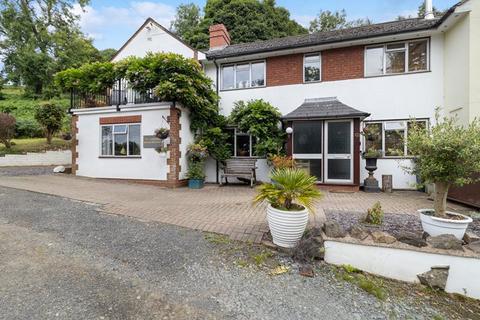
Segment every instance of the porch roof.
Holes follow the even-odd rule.
[[[296,109],[281,118],[284,120],[298,120],[321,119],[350,118],[364,118],[369,116],[370,114],[353,108],[341,102],[335,97],[326,97],[324,98],[319,98],[307,99]]]

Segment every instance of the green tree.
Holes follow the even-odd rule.
[[[62,121],[65,115],[63,108],[55,104],[47,103],[38,107],[35,114],[35,118],[39,124],[43,127],[47,141],[47,144],[51,145],[52,141],[53,135],[61,129],[62,125]]]
[[[193,46],[200,49],[208,48],[209,35],[208,30],[209,26],[218,23],[223,23],[227,28],[231,37],[232,44],[239,43],[250,42],[258,40],[266,40],[279,37],[307,33],[307,30],[290,18],[290,14],[288,10],[282,7],[278,7],[274,0],[267,0],[263,1],[255,0],[207,0],[202,18],[199,8],[192,4],[179,6],[177,10],[177,14],[175,19],[172,23],[172,27],[180,37]]]
[[[473,175],[480,172],[480,122],[476,119],[467,126],[458,125],[455,118],[448,118],[440,119],[437,110],[436,125],[432,127],[429,133],[425,132],[425,127],[415,123],[410,131],[409,130],[407,147],[410,153],[416,157],[414,167],[406,169],[411,173],[418,174],[424,183],[431,183],[435,184],[435,201],[434,203],[435,215],[442,217],[446,217],[446,200],[450,186],[455,185],[460,186],[474,182]]]
[[[111,60],[117,52],[117,50],[112,48],[109,48],[101,50],[98,53],[99,57],[98,61],[103,62],[107,62],[111,61]]]
[[[419,18],[424,18],[426,11],[425,3],[426,2],[422,1],[418,8],[418,13],[417,13]],[[442,15],[443,15],[444,12],[439,10],[434,6],[433,7],[433,13],[435,17]]]
[[[346,11],[343,9],[339,11],[332,12],[328,10],[320,11],[316,18],[310,22],[309,32],[322,32],[341,29],[366,25],[368,25],[372,23],[370,19],[367,18],[348,21]]]
[[[86,38],[80,31],[76,22],[78,18],[72,11],[74,3],[79,3],[83,8],[89,0],[0,0],[0,49],[2,50],[4,66],[8,79],[15,83],[26,85],[26,93],[38,95],[44,93],[44,89],[52,86],[53,74],[68,67],[78,66],[86,62],[98,59],[98,50],[94,48],[91,40]]]

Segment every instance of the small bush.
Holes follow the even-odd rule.
[[[4,113],[0,113],[0,142],[4,144],[7,149],[10,149],[11,145],[11,139],[13,139],[15,134],[15,125],[16,121],[14,117],[8,114]]]
[[[15,137],[18,138],[37,138],[42,137],[44,136],[44,132],[40,125],[35,121],[30,119],[17,119],[15,131]]]
[[[65,115],[64,110],[58,105],[51,103],[47,103],[38,107],[35,113],[35,118],[38,122],[43,128],[45,133],[48,144],[51,144],[52,138],[55,133],[59,131],[62,127],[62,121]]]
[[[383,223],[384,215],[380,202],[377,201],[373,206],[373,207],[367,210],[367,214],[365,220],[366,223],[377,225],[381,225]]]

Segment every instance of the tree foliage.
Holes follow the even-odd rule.
[[[38,107],[35,114],[35,118],[37,121],[44,129],[48,145],[52,143],[53,135],[61,129],[62,125],[62,121],[65,115],[63,108],[55,104],[47,103]]]
[[[12,116],[10,114],[4,113],[0,113],[0,142],[4,144],[7,149],[10,149],[11,145],[11,139],[13,139],[15,135],[15,131],[16,119]]]
[[[367,18],[363,19],[351,20],[347,20],[347,16],[346,11],[343,9],[339,11],[332,12],[328,10],[320,11],[315,19],[310,22],[309,32],[322,32],[360,26],[367,25],[373,23]]]
[[[248,133],[257,138],[257,142],[255,146],[255,152],[257,156],[264,157],[280,153],[282,148],[284,135],[280,127],[280,120],[281,114],[278,109],[262,99],[258,100],[251,100],[247,102],[241,101],[235,102],[234,107],[229,117],[229,124],[237,126],[240,131]]]
[[[89,0],[0,0],[0,48],[2,52],[4,65],[8,80],[18,84],[26,85],[27,93],[38,95],[49,91],[53,80],[53,74],[68,67],[78,66],[86,62],[98,60],[99,56],[98,50],[92,45],[92,41],[84,36],[76,23],[78,18],[73,12],[73,5],[78,2],[82,7],[87,4]]]
[[[423,18],[425,17],[426,9],[425,3],[426,2],[422,1],[418,8],[417,13],[417,18]],[[438,10],[434,5],[433,8],[433,13],[435,17],[436,17],[440,16],[444,14],[444,11]],[[395,19],[398,20],[402,20],[416,18],[410,15],[406,16],[400,15]]]
[[[258,40],[265,40],[280,37],[307,33],[307,30],[290,18],[290,14],[288,10],[282,7],[277,7],[275,0],[207,0],[204,10],[204,15],[201,16],[199,7],[192,4],[182,5],[177,8],[177,14],[172,24],[172,28],[181,38],[194,47],[200,49],[204,49],[209,47],[209,36],[208,27],[214,24],[223,23],[227,28],[231,36],[232,44],[238,43],[251,42]]]
[[[446,205],[446,199],[449,187],[453,185],[461,186],[475,181],[473,175],[480,172],[480,122],[476,119],[467,126],[458,125],[455,118],[446,118],[440,119],[437,112],[436,125],[432,127],[430,132],[426,133],[425,128],[419,124],[413,125],[408,135],[408,149],[410,153],[416,157],[414,167],[410,168],[410,172],[417,174],[425,183],[434,183],[436,188],[435,205],[436,214],[441,216],[445,215]]]

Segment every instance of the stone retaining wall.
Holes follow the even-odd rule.
[[[63,165],[67,165],[71,164],[72,154],[70,150],[65,150],[63,151],[49,151],[38,153],[14,154],[8,154],[4,156],[0,156],[0,167],[19,166],[32,166]]]

